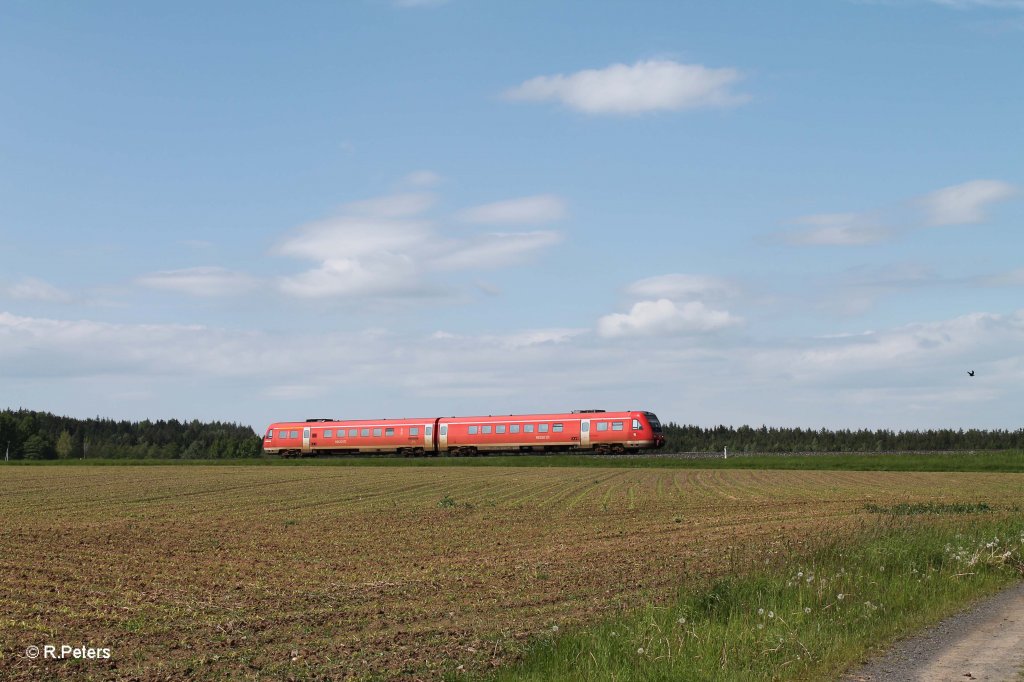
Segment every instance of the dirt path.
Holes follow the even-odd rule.
[[[993,682],[1024,682],[1024,582],[979,603],[969,610],[951,617],[921,634],[899,643],[886,655],[850,672],[842,678],[846,682],[865,682],[926,681],[930,682],[983,680]]]

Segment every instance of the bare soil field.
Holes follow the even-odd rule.
[[[114,466],[110,467],[4,467],[0,477],[0,678],[25,680],[52,677],[119,679],[373,678],[432,679],[456,670],[485,670],[512,657],[526,639],[672,595],[678,586],[726,571],[738,557],[769,557],[775,552],[853,530],[870,516],[864,505],[930,501],[986,503],[997,509],[1020,504],[1023,474],[794,471],[526,468],[258,467]],[[29,658],[28,646],[110,648],[109,660]]]

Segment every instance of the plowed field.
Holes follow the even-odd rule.
[[[461,665],[476,670],[501,663],[525,638],[600,618],[602,613],[670,595],[685,582],[726,571],[738,555],[748,559],[846,532],[872,516],[864,505],[932,501],[986,503],[999,510],[1021,503],[1024,475],[1010,474],[495,468],[115,466],[107,467],[5,467],[0,476],[0,678],[35,679],[44,676],[109,679],[394,677],[432,679]],[[110,647],[110,660],[28,659],[27,646]]]

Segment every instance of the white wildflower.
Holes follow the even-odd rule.
[[[840,602],[841,601],[844,599],[845,595],[846,594],[840,593],[838,595],[837,593],[837,598]]]

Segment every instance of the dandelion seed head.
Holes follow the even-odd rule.
[[[774,618],[775,615],[773,611],[769,611],[768,614],[768,618],[770,619]]]
[[[764,628],[764,624],[762,623],[758,623],[756,628],[760,630]]]
[[[554,632],[558,632],[559,630],[559,626],[557,625],[552,625],[551,629],[553,633]]]
[[[760,615],[764,615],[764,610],[763,608],[759,608],[757,612],[759,616]]]
[[[682,624],[681,625],[686,623],[686,618],[684,617],[680,617],[677,621],[678,624]]]
[[[804,613],[808,615],[811,611],[810,607],[805,607],[804,609]]]
[[[844,593],[841,593],[837,594],[837,598],[840,602],[841,601],[844,599],[845,595]]]
[[[637,653],[638,655],[642,655],[646,652],[645,651],[643,647],[641,647],[637,649]]]

